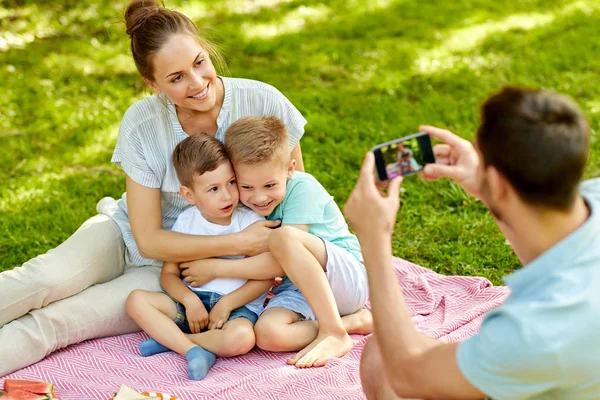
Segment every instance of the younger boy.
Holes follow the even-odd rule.
[[[368,299],[368,284],[358,240],[350,232],[342,214],[332,197],[312,175],[295,171],[296,160],[291,159],[288,148],[288,136],[286,126],[276,117],[246,117],[235,122],[226,131],[225,144],[237,176],[241,202],[261,215],[274,219],[281,219],[283,226],[270,233],[269,246],[271,252],[240,260],[219,260],[217,264],[223,268],[210,268],[215,276],[234,276],[256,279],[264,279],[285,275],[289,277],[273,290],[275,297],[270,301],[255,328],[257,345],[263,349],[273,351],[301,351],[287,362],[298,367],[323,366],[331,357],[341,357],[354,347],[348,333],[368,334],[372,332],[371,314],[362,308]]]
[[[214,363],[216,356],[231,357],[249,352],[255,346],[254,324],[262,310],[267,291],[274,280],[216,279],[198,287],[191,287],[182,281],[178,264],[165,261],[161,274],[161,285],[167,294],[137,290],[131,293],[126,303],[127,311],[143,330],[153,338],[142,343],[139,349],[144,357],[171,349],[187,358],[189,379],[202,380]],[[193,207],[186,209],[177,219],[171,230],[194,235],[221,235],[237,233],[253,223],[264,218],[244,207],[238,207],[239,195],[232,166],[221,143],[213,137],[202,134],[190,136],[177,145],[173,154],[173,163],[181,184],[180,193]]]

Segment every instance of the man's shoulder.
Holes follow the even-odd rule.
[[[580,192],[583,196],[588,197],[593,197],[596,201],[600,202],[600,178],[595,178],[583,181],[580,186]]]

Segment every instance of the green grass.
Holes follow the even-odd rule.
[[[595,132],[600,118],[600,65],[596,62],[600,44],[600,7],[596,0],[527,0],[498,2],[494,0],[421,1],[411,0],[349,0],[167,1],[167,5],[187,13],[223,47],[231,75],[265,81],[280,89],[309,120],[302,143],[306,168],[320,180],[342,206],[353,187],[364,152],[377,143],[415,132],[420,123],[445,126],[470,139],[478,123],[478,103],[507,83],[549,88],[571,95],[583,107]],[[21,0],[0,0],[0,181],[0,270],[10,269],[63,242],[94,210],[96,201],[105,195],[119,197],[125,189],[123,173],[109,163],[121,117],[130,104],[147,94],[133,64],[121,17],[127,1],[94,0],[53,2]],[[482,275],[499,284],[501,277],[520,265],[484,207],[448,181],[428,183],[409,177],[404,183],[403,204],[394,237],[394,254],[446,274]],[[598,141],[592,140],[592,156],[585,176],[597,176],[600,168]]]

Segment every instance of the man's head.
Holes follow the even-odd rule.
[[[585,117],[577,105],[567,97],[548,91],[511,87],[507,87],[487,100],[481,107],[481,123],[477,133],[476,144],[482,160],[480,175],[482,182],[482,196],[496,217],[500,217],[499,205],[497,201],[503,182],[507,182],[521,200],[529,206],[558,211],[568,211],[574,204],[588,155],[589,139],[589,128]]]
[[[230,125],[225,134],[227,152],[233,164],[237,178],[241,202],[263,216],[268,216],[285,198],[287,181],[291,176],[295,168],[296,162],[290,156],[288,131],[282,121],[275,117],[267,117],[257,116],[243,118]]]
[[[206,219],[214,223],[226,222],[239,202],[239,194],[236,184],[234,172],[223,145],[215,138],[204,134],[190,136],[179,143],[172,154],[173,164],[181,184],[180,193],[188,203],[196,206]]]

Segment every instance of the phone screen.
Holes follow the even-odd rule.
[[[382,181],[395,178],[400,175],[409,175],[421,171],[426,164],[434,162],[430,139],[428,135],[423,133],[379,145],[373,149],[375,156],[379,177]]]

